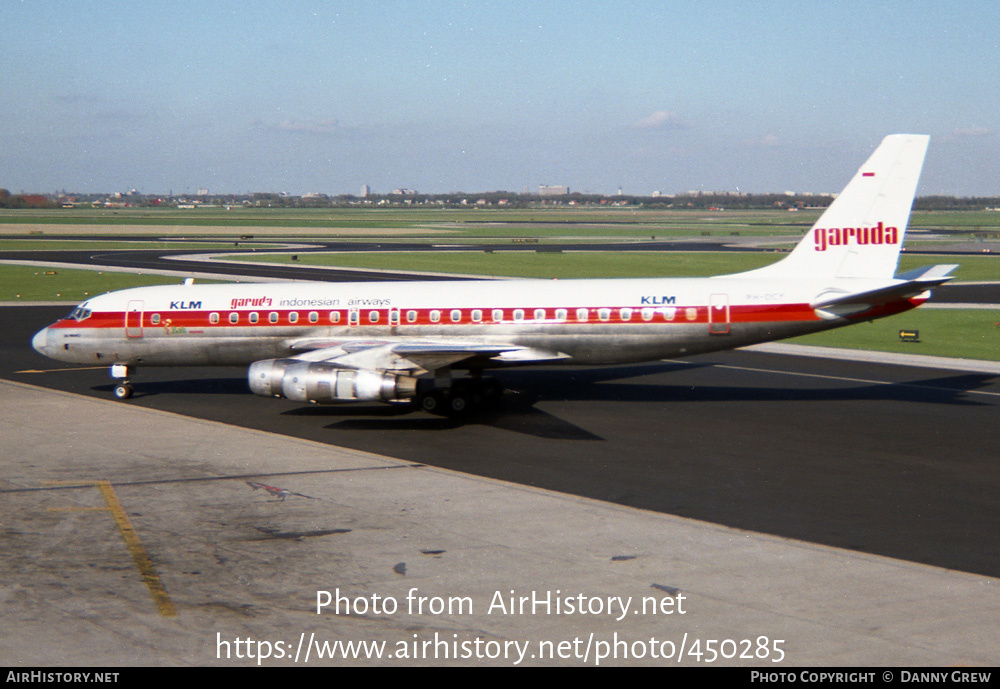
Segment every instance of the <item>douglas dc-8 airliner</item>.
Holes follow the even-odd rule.
[[[255,393],[302,402],[411,401],[430,413],[459,414],[502,393],[498,382],[481,374],[487,368],[547,364],[606,365],[659,360],[727,349],[845,326],[896,314],[918,306],[930,296],[928,289],[946,282],[955,265],[930,266],[894,277],[929,137],[921,135],[889,135],[789,255],[770,266],[737,274],[703,278],[544,280],[515,279],[450,282],[240,284],[154,286],[122,290],[88,299],[64,318],[35,334],[32,346],[43,355],[68,363],[108,363],[118,399],[132,396],[131,374],[140,366],[249,365],[248,384]],[[452,379],[452,370],[468,371],[470,376]]]

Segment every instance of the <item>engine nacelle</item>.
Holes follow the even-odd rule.
[[[255,362],[250,367],[248,373],[249,384],[254,393],[264,396],[285,397],[293,401],[323,403],[343,401],[388,401],[416,397],[417,381],[416,377],[362,369],[346,369],[322,362],[305,362],[293,359],[273,359]]]
[[[269,359],[255,362],[250,365],[248,372],[248,380],[250,388],[255,394],[267,397],[282,396],[282,378],[287,367],[302,362],[292,359]]]

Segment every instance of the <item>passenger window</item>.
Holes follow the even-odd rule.
[[[455,309],[450,312],[450,318],[453,323],[460,323],[462,314],[460,310]]]
[[[598,316],[601,321],[606,321],[610,320],[611,309],[606,308],[602,308],[598,310]]]
[[[154,325],[159,325],[160,321],[160,314],[152,314],[151,319],[151,324]]]
[[[534,319],[539,321],[545,320],[546,314],[545,309],[535,309],[534,314]]]
[[[238,312],[231,312],[228,319],[231,324],[237,324],[239,321],[239,316]]]
[[[379,312],[375,310],[369,311],[369,322],[373,324],[379,322]]]
[[[514,312],[514,320],[516,321],[520,321],[524,319],[524,311],[521,309],[516,309]]]
[[[268,319],[269,323],[274,324],[278,323],[279,318],[279,314],[276,312],[270,312],[268,316]]]
[[[341,319],[341,315],[339,311],[331,311],[329,314],[329,319],[331,323],[339,323]]]
[[[436,323],[440,322],[440,315],[441,317],[440,311],[436,310],[432,310],[430,313],[430,318],[431,322]]]
[[[209,315],[209,320],[211,324],[218,324],[220,319],[219,314],[214,312]]]
[[[406,319],[408,323],[413,323],[417,321],[417,317],[418,315],[416,310],[408,310],[406,314]]]
[[[319,316],[318,312],[310,312],[308,316],[309,322],[314,324],[318,322],[319,318]]]
[[[298,313],[293,311],[289,313],[288,317],[289,323],[293,323],[291,324],[297,323],[298,319]]]
[[[503,311],[500,309],[493,309],[492,312],[492,320],[498,323],[503,321]]]
[[[256,312],[251,312],[249,315],[249,320],[251,324],[257,324],[259,320],[259,314]]]
[[[622,308],[620,311],[620,316],[622,321],[627,321],[631,320],[633,312],[632,308]]]
[[[653,319],[654,314],[654,310],[650,308],[645,308],[641,310],[642,319],[645,321],[649,321]]]
[[[576,312],[576,317],[577,321],[586,322],[588,319],[588,309],[584,308],[578,308]]]
[[[472,316],[472,321],[477,323],[482,321],[482,311],[477,309],[472,311],[471,318]]]
[[[567,311],[564,309],[557,309],[555,317],[557,321],[565,321],[567,317]]]

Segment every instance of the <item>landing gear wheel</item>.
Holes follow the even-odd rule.
[[[436,390],[423,395],[418,398],[417,403],[420,409],[429,413],[436,414],[441,414],[445,406],[445,401],[444,394],[440,391]]]
[[[115,398],[119,400],[125,400],[131,398],[133,394],[133,388],[131,384],[127,383],[123,383],[115,386],[114,393]]]
[[[461,416],[470,410],[469,398],[464,393],[453,393],[448,401],[447,409],[449,416]]]

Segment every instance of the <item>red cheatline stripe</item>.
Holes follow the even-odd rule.
[[[487,308],[392,309],[398,313],[398,321],[390,321],[390,309],[359,309],[357,326],[400,326],[541,324],[587,325],[600,324],[687,324],[708,322],[708,306],[669,306],[674,317],[667,319],[663,307],[653,308],[650,319],[643,318],[643,311],[650,307],[526,307],[495,309]],[[317,311],[277,310],[206,311],[145,311],[140,325],[136,312],[130,312],[128,326],[134,328],[158,329],[197,328],[202,329],[242,327],[249,328],[273,326],[336,327],[349,325],[349,308]],[[734,323],[745,322],[810,321],[819,320],[814,311],[807,304],[729,305],[729,320]],[[65,320],[54,323],[52,328],[123,328],[125,323],[125,312],[95,312],[87,319],[80,322]],[[577,319],[577,311],[584,308],[588,311],[586,320]],[[493,321],[493,310],[502,312],[502,321]],[[250,323],[250,313],[258,314],[257,323]],[[238,316],[236,324],[229,321],[230,313]],[[520,321],[513,318],[516,311],[523,312]],[[275,322],[270,322],[270,313],[278,314]],[[629,318],[623,317],[623,311],[632,311]],[[158,322],[152,323],[152,315],[159,315]],[[480,320],[473,320],[473,312],[478,312]],[[415,313],[417,319],[410,321],[410,312]],[[458,319],[454,321],[451,314],[458,311]],[[563,312],[563,317],[557,320],[556,312]],[[536,318],[536,311],[543,311],[542,317]],[[210,319],[213,314],[218,315],[215,323]],[[438,319],[431,319],[435,311]],[[295,313],[294,323],[289,317]],[[315,313],[316,321],[309,319]]]

